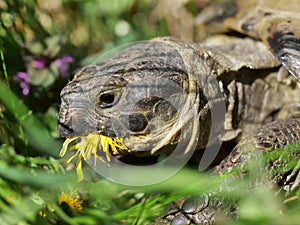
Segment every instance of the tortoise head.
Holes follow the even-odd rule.
[[[58,131],[62,137],[85,136],[91,133],[99,133],[111,137],[122,137],[126,146],[133,151],[148,151],[152,149],[157,145],[163,146],[172,141],[175,143],[183,123],[178,119],[182,113],[185,117],[188,113],[188,108],[195,103],[187,104],[189,88],[189,80],[181,57],[177,50],[166,43],[155,41],[149,41],[136,44],[126,49],[115,56],[101,63],[90,65],[84,68],[75,75],[74,79],[67,84],[61,93],[61,106],[58,121]]]

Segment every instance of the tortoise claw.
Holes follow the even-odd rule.
[[[298,37],[291,31],[287,32],[279,31],[274,31],[272,35],[268,37],[267,41],[272,50],[281,62],[284,67],[300,82],[300,37]]]

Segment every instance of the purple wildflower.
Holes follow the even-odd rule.
[[[30,85],[29,83],[30,79],[28,74],[24,72],[18,72],[14,77],[13,79],[18,83],[19,83],[19,85],[22,89],[23,96],[24,95],[28,95],[30,90]]]
[[[55,59],[55,63],[58,68],[60,75],[64,78],[68,77],[69,75],[69,64],[73,62],[74,62],[74,58],[70,56],[63,56],[63,57],[56,60]]]
[[[40,59],[36,60],[35,61],[35,68],[40,69],[41,69],[45,68],[45,64],[44,60]]]

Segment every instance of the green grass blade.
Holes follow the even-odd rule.
[[[25,131],[25,135],[29,142],[29,145],[36,149],[40,152],[48,155],[57,156],[61,147],[61,142],[52,137],[49,133],[45,128],[41,121],[36,118],[31,112],[18,98],[14,93],[10,91],[9,87],[2,82],[0,82],[0,101],[6,108],[15,118],[20,124]]]

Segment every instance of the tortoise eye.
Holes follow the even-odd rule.
[[[99,105],[101,108],[105,108],[112,107],[114,105],[115,99],[115,94],[113,93],[104,93],[100,95],[99,100]]]

